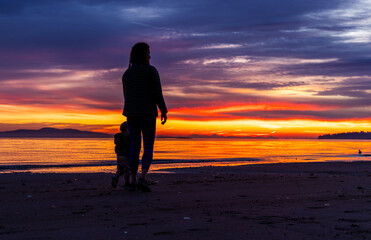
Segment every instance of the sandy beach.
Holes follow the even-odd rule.
[[[148,193],[126,191],[120,186],[113,190],[110,185],[111,174],[102,173],[86,174],[82,173],[58,174],[36,174],[24,173],[0,174],[0,239],[261,239],[371,239],[371,162],[340,163],[308,163],[251,165],[232,167],[208,167],[181,169],[172,169],[171,173],[159,172],[151,172],[150,176],[152,192]]]

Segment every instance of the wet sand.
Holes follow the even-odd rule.
[[[212,167],[181,169],[176,169],[171,173],[161,173],[151,172],[150,179],[154,184],[150,193],[124,191],[121,185],[113,190],[110,185],[111,174],[100,173],[90,174],[30,174],[24,173],[0,174],[0,239],[232,239],[371,239],[371,162],[355,162],[353,163],[314,163],[251,165],[234,167]]]

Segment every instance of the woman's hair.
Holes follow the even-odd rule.
[[[138,42],[133,46],[131,50],[130,57],[129,66],[131,66],[133,64],[148,64],[147,54],[149,51],[149,46],[147,43],[143,42]]]

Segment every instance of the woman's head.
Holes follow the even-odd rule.
[[[132,47],[130,55],[130,61],[129,66],[131,66],[133,64],[149,64],[150,54],[149,46],[147,43],[143,42],[138,42],[140,43],[137,43]]]

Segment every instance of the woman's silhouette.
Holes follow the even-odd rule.
[[[153,158],[153,148],[155,139],[156,125],[156,119],[158,115],[157,105],[161,112],[161,120],[163,125],[167,120],[167,108],[162,94],[162,90],[159,75],[157,69],[150,65],[150,52],[149,45],[143,42],[139,42],[134,45],[131,50],[129,67],[125,72],[122,78],[125,103],[123,113],[127,118],[128,128],[132,144],[130,155],[131,185],[135,184],[141,191],[150,191],[146,177]],[[142,158],[142,172],[141,176],[138,180],[138,184],[136,184],[139,160],[139,156],[141,147],[141,135],[143,135],[143,148],[144,150]]]

